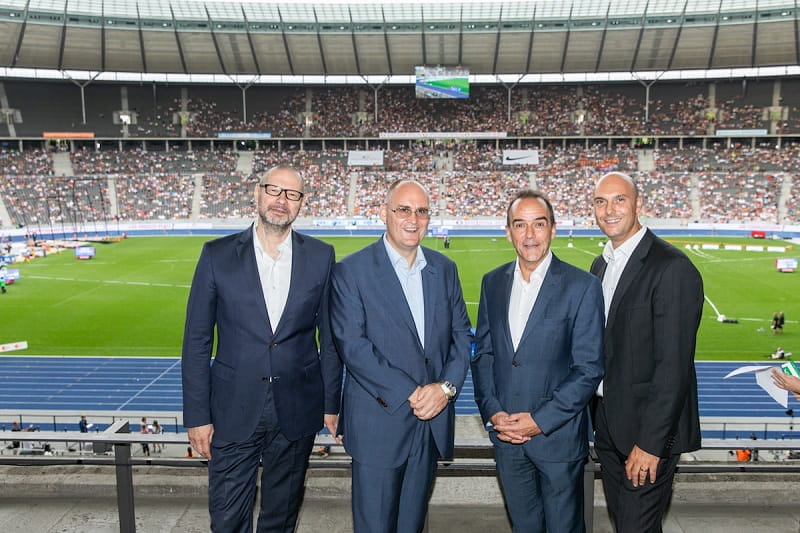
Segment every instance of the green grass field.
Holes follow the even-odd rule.
[[[22,280],[8,287],[8,293],[0,296],[0,343],[28,341],[29,349],[12,353],[23,355],[84,355],[179,356],[186,300],[195,263],[206,237],[153,237],[129,239],[117,244],[97,245],[97,258],[87,261],[77,261],[71,252],[48,256],[20,266]],[[698,359],[739,360],[761,360],[779,344],[788,352],[800,353],[797,319],[800,315],[800,274],[782,274],[775,271],[774,260],[779,255],[796,256],[794,251],[781,254],[764,252],[702,251],[689,253],[704,277],[706,296],[723,315],[740,320],[738,324],[719,324],[710,304],[705,305],[697,354]],[[474,325],[481,278],[485,272],[514,258],[513,248],[504,238],[472,237],[455,237],[446,253],[458,263],[469,312]],[[562,259],[586,270],[600,250],[599,239],[575,238],[573,248],[567,248],[567,238],[557,238],[552,249]],[[336,247],[338,258],[362,247],[375,239],[342,237],[326,239]],[[772,312],[784,310],[788,321],[782,338],[772,337],[769,327]],[[424,244],[441,250],[441,240],[428,238]],[[696,239],[691,242],[724,242],[720,238]],[[723,239],[727,243],[753,243],[746,239]]]

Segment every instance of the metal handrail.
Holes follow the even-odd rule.
[[[120,419],[103,432],[97,433],[34,431],[15,432],[2,440],[50,442],[91,443],[113,447],[113,457],[0,455],[0,465],[35,466],[62,465],[82,465],[115,466],[118,510],[121,533],[135,533],[135,515],[132,468],[136,466],[206,467],[208,462],[201,458],[148,458],[131,457],[131,445],[145,443],[188,444],[188,434],[149,434],[131,433],[128,421]],[[493,447],[487,436],[458,439],[455,444],[455,459],[440,460],[437,475],[494,475],[496,471],[492,453]],[[800,464],[758,463],[714,464],[692,462],[678,464],[677,472],[683,474],[710,473],[800,473]],[[709,439],[703,441],[702,450],[729,450],[739,448],[755,450],[788,450],[800,448],[800,441],[775,439],[759,440],[737,440]],[[587,530],[591,532],[593,521],[594,480],[600,478],[600,464],[592,449],[584,471],[584,514]],[[311,461],[310,469],[351,469],[351,461],[346,458]],[[339,446],[330,435],[317,435],[315,445]]]

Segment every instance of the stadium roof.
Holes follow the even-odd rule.
[[[800,42],[796,0],[590,0],[386,2],[381,1],[338,3],[160,0],[5,0],[0,1],[0,67],[51,69],[69,71],[287,76],[314,75],[330,76],[411,75],[415,65],[461,65],[476,75],[513,75],[555,73],[637,72],[767,67],[800,64]]]

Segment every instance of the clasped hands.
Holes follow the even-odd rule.
[[[438,383],[432,383],[424,386],[418,386],[408,398],[409,403],[414,415],[420,420],[426,421],[430,420],[436,416],[446,407],[448,400],[440,384]]]
[[[492,416],[490,419],[499,440],[513,444],[522,444],[528,441],[533,437],[542,433],[539,427],[528,412],[523,412],[511,414],[501,411]]]

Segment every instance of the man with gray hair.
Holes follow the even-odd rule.
[[[429,196],[426,189],[413,179],[393,182],[379,213],[387,228],[383,238],[335,264],[332,276],[331,315],[333,335],[346,368],[341,427],[345,448],[352,457],[352,503],[354,532],[417,533],[424,527],[430,490],[438,457],[452,457],[454,440],[455,398],[465,378],[469,362],[470,326],[455,264],[444,255],[419,245],[427,232],[430,216]]]
[[[263,465],[258,532],[293,532],[302,500],[305,474],[315,436],[324,424],[334,434],[338,417],[342,367],[331,340],[328,316],[329,273],[334,262],[334,250],[329,244],[295,232],[291,227],[305,201],[304,182],[296,170],[280,165],[260,175],[253,192],[258,216],[255,224],[242,232],[205,243],[196,268],[188,302],[182,356],[184,422],[192,446],[209,461],[209,505],[212,531],[252,531],[253,504],[259,464]],[[216,334],[216,351],[213,364],[209,365]]]

